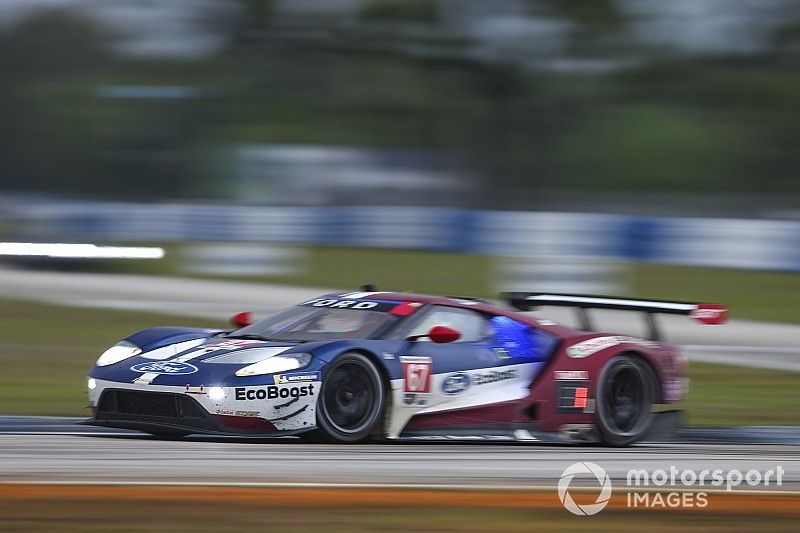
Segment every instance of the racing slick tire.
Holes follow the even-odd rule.
[[[626,355],[618,355],[610,359],[601,373],[596,394],[596,423],[601,438],[604,443],[611,446],[626,446],[642,438],[649,430],[654,418],[653,405],[657,400],[657,389],[655,375],[647,363],[637,358]]]
[[[385,403],[385,387],[380,372],[369,358],[359,353],[345,353],[334,361],[323,380],[317,406],[317,430],[309,435],[310,439],[344,443],[355,443],[364,441],[371,436],[376,427],[382,422]]]

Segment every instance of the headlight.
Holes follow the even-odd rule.
[[[141,353],[141,349],[128,341],[121,341],[114,346],[106,350],[98,359],[96,363],[97,366],[107,366],[121,361]]]
[[[311,354],[305,353],[291,353],[276,355],[242,368],[235,372],[235,375],[242,377],[249,376],[269,374],[294,370],[302,368],[306,366],[310,363],[312,358]]]
[[[211,387],[208,391],[208,398],[212,401],[219,401],[224,400],[225,396],[225,392],[223,388],[219,387]]]

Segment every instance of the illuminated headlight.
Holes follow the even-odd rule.
[[[97,383],[95,379],[93,378],[88,378],[87,384],[87,388],[90,390],[92,390],[96,389],[97,385]]]
[[[223,388],[219,387],[211,387],[208,391],[208,398],[212,401],[219,401],[225,399],[225,393]]]
[[[105,351],[98,359],[96,363],[97,366],[106,366],[117,363],[141,353],[141,349],[133,344],[126,341],[122,341]]]
[[[305,353],[289,353],[287,354],[281,354],[273,356],[261,361],[242,368],[235,372],[235,375],[242,377],[249,376],[269,374],[294,370],[302,368],[306,366],[310,363],[312,358],[311,354]]]

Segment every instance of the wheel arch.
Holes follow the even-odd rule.
[[[372,351],[362,347],[351,347],[344,350],[331,360],[329,364],[334,362],[340,356],[349,353],[354,353],[362,355],[368,358],[374,365],[380,374],[382,382],[384,386],[384,408],[383,419],[380,424],[381,428],[381,437],[386,436],[386,431],[385,427],[387,423],[386,417],[392,412],[392,407],[393,397],[389,372],[381,358]]]

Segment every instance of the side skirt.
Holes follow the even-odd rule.
[[[593,442],[588,440],[578,440],[572,439],[563,434],[542,432],[532,425],[519,425],[499,424],[501,425],[467,426],[455,428],[430,429],[407,431],[401,434],[395,441],[432,442],[438,441],[461,442],[478,442],[482,443],[491,442],[544,444],[574,444],[580,442]]]

